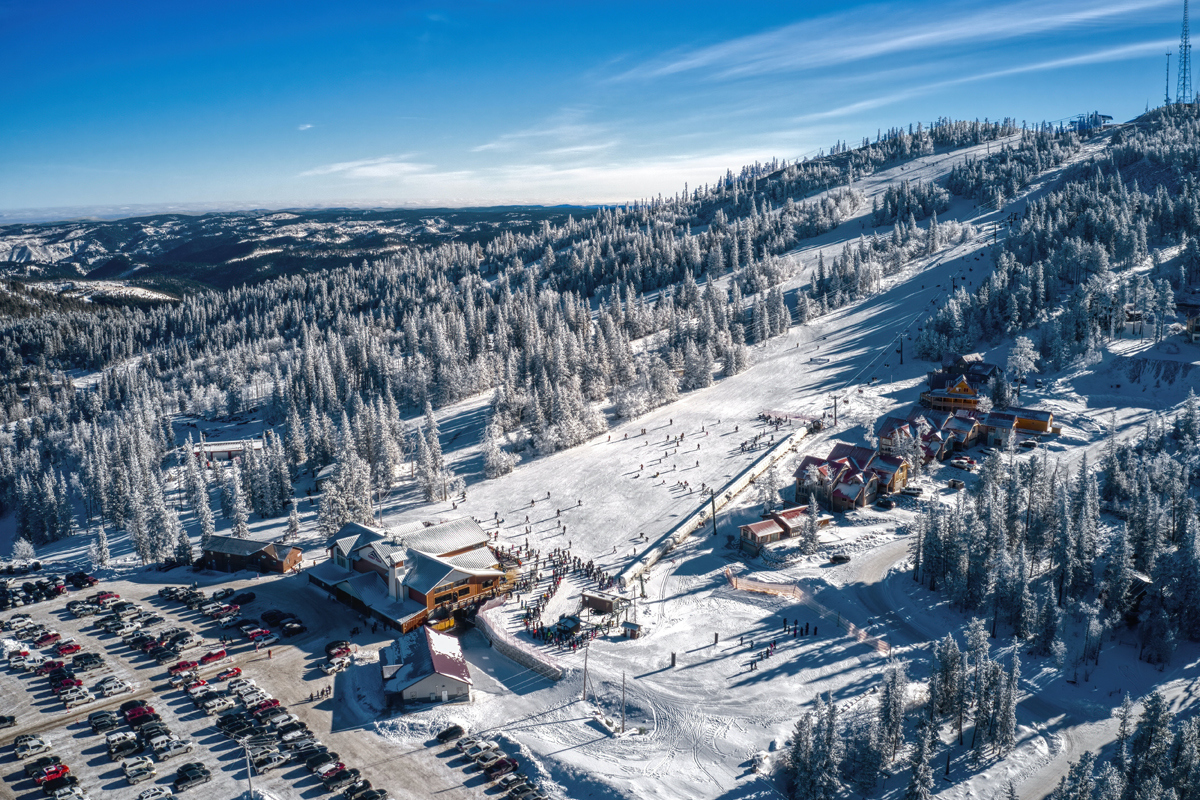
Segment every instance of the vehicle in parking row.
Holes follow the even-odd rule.
[[[209,782],[212,776],[210,771],[202,763],[193,762],[180,767],[173,783],[174,792],[180,793],[196,786]]]
[[[61,758],[56,755],[47,755],[31,760],[24,765],[24,773],[26,778],[32,778],[46,768],[50,766],[62,763]]]

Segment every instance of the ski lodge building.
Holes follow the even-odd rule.
[[[303,552],[301,548],[278,542],[260,541],[227,536],[212,536],[202,552],[201,561],[205,568],[229,573],[244,570],[263,572],[285,573],[300,565]]]
[[[308,571],[309,581],[329,592],[331,597],[407,635],[427,622],[442,630],[454,626],[454,613],[507,591],[515,576],[501,567],[500,559],[488,545],[490,537],[470,516],[435,524],[409,523],[392,530],[378,529],[356,523],[348,523],[326,544],[328,559]]]
[[[900,491],[908,484],[908,464],[898,456],[878,452],[870,448],[837,442],[827,457],[805,456],[795,472],[797,502],[803,500],[811,490],[834,511],[844,511],[871,505],[879,494]]]
[[[468,667],[457,638],[423,625],[398,637],[393,643],[378,652],[385,700],[389,709],[417,703],[458,702],[470,701],[472,683]]]
[[[802,536],[808,521],[809,505],[803,505],[776,512],[771,512],[767,518],[759,522],[740,526],[740,540],[743,549],[757,555],[765,545],[778,541]],[[818,514],[817,521],[818,528],[824,527],[833,522],[832,516],[820,515],[818,508],[813,511]]]

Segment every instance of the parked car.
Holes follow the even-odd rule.
[[[436,737],[437,741],[443,744],[460,738],[465,735],[465,730],[461,725],[455,724],[439,732]]]
[[[34,641],[34,645],[39,648],[47,647],[57,642],[61,639],[61,635],[57,632],[51,631],[40,636]]]
[[[121,721],[120,717],[117,713],[110,710],[96,711],[89,715],[88,722],[94,733],[102,733],[114,730],[120,726]]]
[[[335,654],[345,654],[338,651],[348,651],[352,643],[342,640],[329,642],[325,647],[324,650],[327,656],[331,658],[335,657]]]
[[[11,715],[0,716],[0,729],[16,726],[16,717]]]
[[[222,649],[214,651],[211,651],[207,653],[199,659],[199,665],[209,665],[227,658],[227,651]]]
[[[923,494],[923,489],[920,487],[914,486],[910,486],[901,490],[901,494],[911,497],[921,497]]]
[[[15,749],[15,754],[17,758],[22,760],[31,756],[40,754],[49,750],[49,745],[42,739],[38,736],[31,736],[23,740],[19,736]]]
[[[56,778],[43,782],[41,786],[43,794],[51,797],[55,795],[59,792],[70,787],[75,786],[80,782],[75,775],[69,774],[65,774]]]
[[[334,658],[319,667],[327,675],[331,675],[345,670],[350,665],[350,658],[343,656]]]
[[[254,601],[256,596],[254,592],[245,592],[235,596],[231,601],[231,604],[242,606],[246,605]]]
[[[62,763],[61,758],[56,755],[45,755],[25,763],[24,773],[27,778],[31,778],[40,773],[46,768],[50,766]]]
[[[280,753],[273,753],[254,763],[255,769],[258,774],[264,774],[287,763],[288,758]]]
[[[176,675],[194,670],[198,667],[198,662],[185,660],[177,663],[169,668],[168,669],[168,675]]]
[[[327,775],[321,779],[327,791],[337,791],[358,781],[361,777],[361,772],[357,769],[343,769]]]
[[[288,622],[283,625],[281,630],[283,635],[286,637],[290,637],[298,635],[307,631],[306,626],[299,622]]]
[[[194,744],[189,741],[184,741],[177,739],[171,739],[154,749],[156,759],[161,762],[184,753],[191,753],[194,748]]]
[[[181,766],[173,783],[174,792],[180,793],[196,786],[209,782],[211,778],[211,772],[202,763],[194,762]]]
[[[510,757],[506,757],[497,760],[489,766],[484,768],[490,780],[495,780],[516,770],[518,763],[516,760]]]
[[[837,553],[830,556],[830,564],[841,564],[848,563],[851,559],[850,555],[843,553]]]
[[[965,482],[960,479],[950,479],[947,483],[950,488],[956,490],[961,490],[965,488]]]
[[[70,773],[70,768],[68,764],[59,763],[47,766],[33,776],[33,779],[39,786],[47,781],[56,779]]]
[[[233,667],[218,674],[214,679],[216,681],[220,681],[231,680],[238,677],[242,674],[241,668]]]
[[[221,601],[234,595],[235,591],[233,588],[227,587],[213,592],[211,596],[214,601]]]
[[[137,796],[137,800],[165,800],[173,796],[171,789],[164,786],[157,786],[145,790]]]
[[[885,497],[877,500],[875,505],[882,509],[889,510],[893,509],[897,506],[895,500]]]
[[[65,643],[59,644],[55,650],[56,654],[60,657],[76,653],[82,650],[82,645],[76,642],[67,642]]]

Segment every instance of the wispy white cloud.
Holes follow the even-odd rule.
[[[303,123],[297,126],[297,131],[305,131],[310,129],[314,127],[314,125],[310,123]]]
[[[934,82],[889,92],[883,95],[820,111],[793,117],[791,122],[800,123],[849,117],[857,113],[895,104],[945,88],[1003,77],[1094,64],[1115,62],[1159,55],[1174,44],[1174,39],[1163,39],[1101,50],[1083,54],[1021,65]]]
[[[573,106],[560,109],[540,124],[516,131],[503,134],[486,143],[470,148],[470,152],[507,151],[516,149],[524,143],[537,140],[547,141],[558,146],[564,152],[570,152],[572,148],[584,148],[575,152],[584,152],[586,148],[596,148],[595,137],[605,135],[608,127],[587,121],[589,109]]]
[[[906,5],[902,13],[885,7],[858,9],[853,12],[800,22],[762,33],[745,36],[690,51],[677,51],[625,73],[621,77],[663,77],[691,71],[703,71],[722,78],[736,78],[778,72],[823,68],[901,53],[935,48],[944,50],[955,45],[1012,40],[1076,28],[1126,24],[1131,20],[1142,22],[1147,11],[1177,5],[1173,0],[1113,0],[1088,5],[1075,0],[1022,0],[1004,5],[971,3],[963,10],[948,10],[931,19],[932,8],[916,13]]]
[[[391,179],[407,177],[422,173],[427,173],[432,169],[432,165],[408,161],[406,156],[384,156],[376,158],[335,163],[316,167],[300,173],[300,177],[308,177],[330,175],[337,175],[354,179]]]

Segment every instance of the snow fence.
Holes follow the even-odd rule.
[[[505,628],[501,620],[491,618],[490,612],[504,605],[505,597],[497,597],[481,606],[476,616],[475,625],[497,652],[551,680],[558,681],[565,675],[565,670],[546,656],[510,634]]]
[[[705,525],[712,510],[712,503],[710,500],[694,513],[683,520],[652,544],[638,557],[616,576],[619,585],[624,588],[670,552],[697,529]],[[718,512],[729,503],[758,477],[796,447],[808,433],[808,428],[800,428],[792,433],[747,467],[720,491],[715,503]]]

